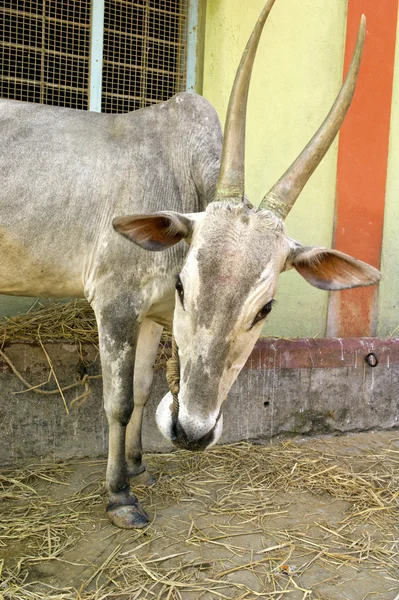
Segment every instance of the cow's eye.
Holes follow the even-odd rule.
[[[178,276],[177,279],[175,287],[180,299],[182,305],[183,305],[184,299],[184,290],[183,285],[181,281],[180,276]]]
[[[257,314],[253,322],[252,327],[260,321],[266,318],[267,315],[271,312],[273,304],[274,304],[274,300],[271,300],[261,308],[261,309]]]

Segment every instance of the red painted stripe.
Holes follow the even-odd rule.
[[[372,352],[377,359],[376,372],[399,364],[399,338],[380,339],[376,338],[316,339],[312,338],[308,339],[304,338],[290,340],[286,339],[262,338],[256,344],[243,370],[263,371],[269,369],[312,369],[345,368],[372,369],[365,359]]]
[[[367,20],[367,36],[359,78],[353,102],[340,133],[338,156],[336,215],[334,247],[379,268],[381,256],[392,94],[397,19],[398,13],[398,0],[349,0],[345,57],[345,74],[348,68],[354,47],[361,14],[365,13]],[[343,337],[357,337],[374,335],[377,306],[377,288],[372,287],[332,293],[330,297],[328,324],[328,335]]]

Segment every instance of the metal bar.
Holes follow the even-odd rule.
[[[187,32],[187,59],[186,82],[186,91],[196,91],[197,87],[197,75],[196,71],[197,63],[198,37],[198,26],[199,4],[199,0],[189,0],[189,2]]]
[[[41,52],[41,48],[38,46],[31,46],[12,42],[0,41],[0,47],[5,47],[14,49],[18,49],[35,52]],[[89,59],[88,57],[77,54],[72,54],[47,48],[45,51],[46,54],[68,58],[78,59],[79,60],[88,61]]]
[[[89,94],[89,110],[97,112],[101,112],[102,82],[103,50],[104,24],[104,8],[105,0],[92,0],[91,7],[91,27],[90,50]]]
[[[16,9],[4,8],[0,8],[0,13],[13,15],[17,16],[21,16],[25,18],[29,18],[39,20],[43,19],[43,13],[31,13]],[[55,23],[59,23],[79,28],[84,28],[89,29],[91,24],[73,22],[65,19],[59,19],[61,18],[47,16],[46,19],[50,22]],[[92,0],[93,2],[97,2],[97,0]]]
[[[147,68],[148,64],[147,53],[147,43],[148,29],[149,15],[148,17],[149,0],[146,0],[144,11],[144,21],[143,28],[144,34],[143,38],[142,59],[142,66],[140,82],[141,99],[140,104],[141,108],[145,107],[145,99],[147,88]]]
[[[27,11],[9,8],[1,7],[0,9],[0,13],[8,14],[26,17],[28,18],[32,18],[40,20],[42,19],[42,13],[31,13]]]
[[[58,83],[44,82],[40,80],[31,80],[26,78],[22,78],[2,75],[0,73],[0,81],[5,81],[17,83],[27,83],[33,86],[37,86],[43,89],[43,95],[46,89],[46,88],[67,90],[68,91],[74,91],[86,93],[88,89]]]
[[[203,93],[204,67],[205,34],[206,22],[206,8],[207,4],[206,0],[199,0],[198,15],[197,38],[196,68],[196,91],[199,95]]]
[[[172,9],[166,10],[168,9],[162,9],[158,7],[153,6],[149,6],[148,9],[149,11],[167,15],[168,16],[172,13]],[[141,3],[132,2],[131,0],[114,0],[117,2],[126,5],[141,8],[143,8],[143,4]],[[184,16],[186,12],[175,11],[171,14],[179,16]]]
[[[46,0],[43,0],[42,25],[41,48],[40,47],[41,52],[40,57],[41,62],[40,75],[40,103],[44,104],[45,94],[45,86],[44,88],[45,80],[45,54],[46,36],[45,38],[46,32]]]
[[[125,37],[137,39],[150,41],[158,43],[161,45],[177,47],[184,49],[185,45],[183,42],[175,42],[168,40],[160,40],[159,38],[155,38],[150,36],[146,36],[142,34],[137,34],[129,32],[114,30],[116,29],[104,28],[104,32],[115,34],[121,37],[125,36]]]
[[[117,62],[107,60],[103,60],[104,65],[109,65],[115,67],[121,67],[125,69],[136,71],[141,71],[145,69],[149,72],[154,73],[165,74],[171,77],[178,77],[180,74],[172,70],[172,71],[151,67],[145,67],[141,65],[133,64],[133,65],[125,63]]]
[[[177,56],[176,65],[176,73],[178,76],[177,81],[175,81],[175,86],[174,93],[178,93],[182,84],[182,77],[182,72],[185,76],[186,59],[185,54],[186,54],[185,49],[179,52]],[[178,37],[179,41],[182,40],[187,27],[186,20],[180,17],[178,20]],[[185,85],[185,80],[184,80],[182,85]],[[182,0],[179,1],[182,2]]]
[[[143,100],[147,103],[150,103],[155,104],[160,102],[160,99],[153,99],[145,97],[132,95],[128,94],[124,94],[109,92],[103,92],[103,96],[109,98],[116,98],[130,100],[134,100],[139,101]]]

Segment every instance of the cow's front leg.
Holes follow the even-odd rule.
[[[141,325],[138,339],[135,362],[134,373],[134,408],[132,416],[127,427],[126,444],[126,456],[128,475],[132,480],[132,485],[150,485],[156,481],[148,472],[142,460],[142,421],[144,408],[148,400],[153,379],[153,369],[157,354],[162,333],[163,327],[154,322],[149,319],[144,319]]]
[[[115,311],[95,308],[99,333],[100,354],[102,364],[104,405],[109,427],[109,449],[106,479],[107,487],[109,494],[108,516],[115,525],[122,528],[143,528],[148,522],[148,516],[139,504],[135,496],[131,493],[130,488],[125,457],[125,443],[126,431],[133,409],[133,380],[134,360],[138,331],[138,324],[135,315],[129,314],[121,317],[120,306],[115,306]]]

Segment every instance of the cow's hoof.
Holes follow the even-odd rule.
[[[113,503],[109,504],[107,508],[107,513],[109,518],[114,525],[120,528],[128,529],[145,528],[150,520],[147,514],[136,500],[132,500],[130,504],[122,504],[124,505]]]
[[[150,474],[147,470],[145,470],[139,473],[134,473],[130,475],[131,484],[133,488],[136,486],[143,486],[150,487],[156,483],[156,478]]]

